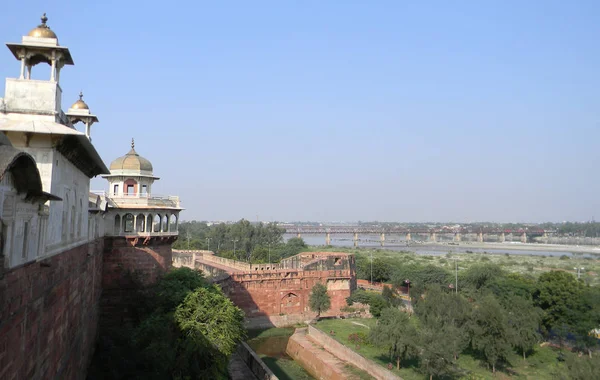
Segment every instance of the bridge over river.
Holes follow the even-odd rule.
[[[500,242],[520,240],[522,243],[526,243],[535,237],[540,237],[547,240],[555,231],[540,229],[508,229],[486,228],[473,229],[463,228],[417,228],[395,227],[388,228],[376,227],[350,226],[279,226],[285,229],[286,234],[294,234],[298,237],[305,235],[324,235],[326,245],[331,245],[331,235],[352,235],[354,246],[358,246],[360,240],[359,235],[378,235],[382,247],[386,242],[386,235],[400,235],[404,237],[404,241],[410,242],[414,236],[424,236],[424,239],[433,242],[437,242],[442,237],[446,240],[451,240],[456,242],[460,242],[464,239],[475,240],[479,242],[489,241]]]

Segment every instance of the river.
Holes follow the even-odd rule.
[[[423,255],[444,255],[448,253],[480,253],[539,256],[559,256],[597,257],[600,253],[600,248],[595,246],[571,246],[563,245],[512,242],[500,243],[492,243],[466,242],[455,243],[450,241],[434,243],[415,239],[407,242],[404,235],[386,234],[386,241],[383,247],[378,234],[359,235],[358,247],[365,249],[382,249],[396,251],[407,251]],[[352,248],[354,244],[352,234],[331,234],[331,246],[335,247]],[[325,246],[325,234],[321,235],[305,235],[301,237],[309,246]],[[296,234],[284,234],[284,241],[297,236]]]

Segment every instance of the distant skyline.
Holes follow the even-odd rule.
[[[62,69],[63,110],[76,100],[79,90],[101,122],[92,127],[93,142],[106,164],[129,151],[131,138],[135,138],[137,152],[151,161],[159,178],[153,193],[179,195],[186,210],[181,215],[182,220],[260,220],[292,221],[299,220],[346,221],[369,220],[409,222],[442,221],[554,222],[587,220],[600,214],[600,177],[597,173],[600,135],[600,52],[598,48],[600,1],[378,2],[318,1],[288,2],[275,1],[235,2],[149,1],[55,2],[6,0],[0,18],[0,34],[5,42],[19,42],[46,11],[49,25],[57,34],[61,45],[69,47],[76,65]],[[0,77],[17,77],[20,66],[6,47],[0,55]],[[49,69],[35,66],[32,77],[46,80]],[[92,189],[107,189],[107,182],[100,178],[92,180]]]

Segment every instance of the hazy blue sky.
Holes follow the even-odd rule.
[[[135,137],[137,152],[151,160],[160,179],[153,192],[180,195],[185,209],[182,219],[268,220],[503,221],[551,221],[600,219],[600,177],[598,172],[600,132],[600,1],[219,1],[53,1],[29,1],[3,0],[0,15],[0,35],[5,42],[16,42],[38,23],[41,12],[48,12],[49,25],[58,35],[60,44],[70,47],[76,66],[64,68],[61,77],[65,110],[75,100],[80,89],[101,122],[93,127],[93,141],[107,164],[128,151],[131,137]],[[6,49],[0,56],[0,77],[17,77],[20,65]],[[33,76],[46,78],[49,68],[35,67]],[[93,188],[106,188],[105,181],[95,179]]]

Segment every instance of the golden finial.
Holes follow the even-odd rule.
[[[131,143],[131,148],[134,149],[135,143],[134,142],[134,138],[132,138]]]
[[[48,26],[46,24],[48,20],[47,15],[46,17],[46,13],[43,13],[42,18],[41,16],[41,20],[42,24],[38,26],[41,27],[47,28]]]
[[[79,100],[83,101],[83,95],[82,91],[80,91],[79,98]]]

